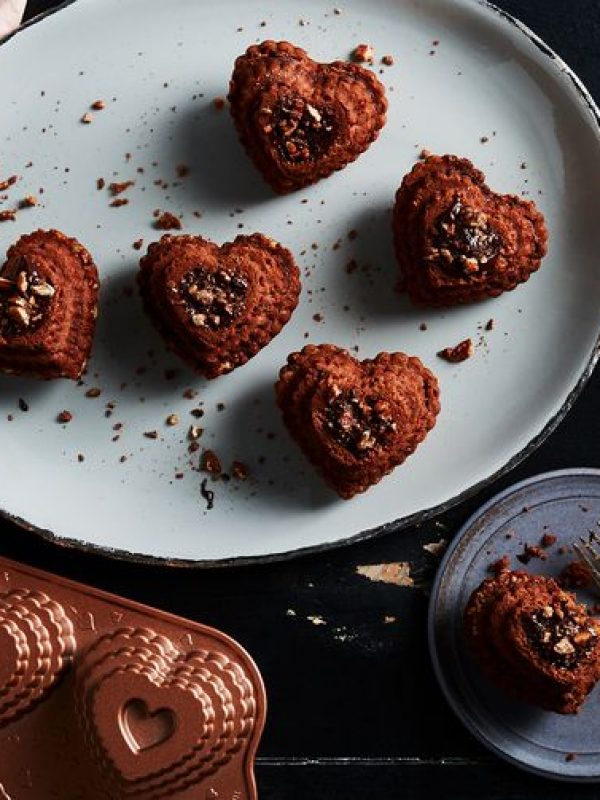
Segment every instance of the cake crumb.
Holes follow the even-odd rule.
[[[553,534],[549,533],[545,533],[541,538],[540,544],[544,548],[548,548],[555,544],[557,540],[557,536]]]
[[[504,555],[503,557],[491,563],[488,567],[488,572],[498,575],[511,569],[511,564],[509,555]]]
[[[472,357],[474,353],[474,348],[472,340],[469,338],[462,341],[457,345],[453,347],[447,347],[437,353],[438,357],[451,363],[460,363]]]
[[[165,211],[157,217],[154,224],[157,229],[162,230],[180,230],[182,226],[181,220],[171,212]]]
[[[393,56],[388,54],[389,55],[384,55],[381,60],[381,63],[387,66],[392,66],[394,63],[394,58]]]
[[[559,575],[557,580],[563,589],[578,589],[589,588],[594,585],[592,575],[587,565],[579,561],[573,561],[564,568]]]
[[[220,96],[213,99],[213,106],[214,106],[216,110],[221,111],[225,106],[225,99]]]
[[[101,99],[99,99],[94,101],[91,105],[92,109],[97,111],[105,109],[106,105],[105,101]]]
[[[352,52],[352,61],[359,63],[368,63],[372,64],[374,59],[374,50],[371,45],[362,43],[356,46]]]
[[[231,473],[234,479],[245,481],[249,475],[249,469],[247,465],[243,462],[235,460],[237,461],[233,461],[231,468]]]
[[[134,180],[128,180],[120,182],[113,182],[109,184],[109,190],[113,196],[119,195],[135,184]]]
[[[200,469],[203,471],[207,472],[212,475],[220,475],[222,471],[222,467],[218,457],[212,449],[207,449],[202,453]]]
[[[84,124],[91,124],[93,121],[93,116],[90,112],[85,112],[81,118],[81,122]]]
[[[57,421],[62,424],[67,424],[71,422],[73,418],[73,416],[71,412],[65,409],[59,413],[57,417]]]

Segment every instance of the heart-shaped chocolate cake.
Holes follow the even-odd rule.
[[[410,455],[433,427],[440,409],[438,384],[434,375],[416,358],[400,353],[382,353],[372,360],[358,361],[345,350],[330,344],[311,345],[289,356],[287,365],[282,368],[276,388],[277,401],[288,429],[308,458],[319,470],[328,484],[343,498],[348,499],[377,483]]]
[[[479,585],[472,594],[464,613],[465,638],[470,650],[492,682],[512,697],[558,713],[575,714],[600,678],[600,626],[573,594],[564,591],[553,578],[506,569]]]
[[[164,235],[157,243],[150,244],[147,255],[140,261],[139,286],[146,310],[172,350],[197,371],[211,379],[224,374],[245,363],[271,341],[288,321],[298,302],[300,290],[299,271],[291,253],[275,241],[259,233],[241,236],[221,247],[201,237]]]
[[[496,194],[485,184],[485,175],[468,160],[451,155],[429,157],[416,165],[404,179],[396,195],[393,225],[396,251],[401,273],[399,288],[407,291],[413,302],[433,306],[448,306],[497,296],[526,281],[538,269],[547,250],[547,231],[543,217],[533,202],[511,195]]]
[[[46,379],[62,377],[76,379],[81,375],[90,353],[95,326],[99,280],[97,270],[88,251],[77,241],[56,230],[39,230],[23,237],[8,250],[6,262],[0,271],[0,372]]]
[[[372,72],[354,63],[338,62],[323,64],[313,61],[305,51],[287,42],[266,41],[252,46],[236,60],[229,91],[230,109],[242,143],[267,182],[279,193],[286,193],[311,184],[354,161],[377,137],[386,120],[387,103],[382,85]]]

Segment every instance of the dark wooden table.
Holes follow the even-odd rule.
[[[424,576],[433,571],[434,561],[422,545],[452,535],[481,502],[512,482],[543,471],[572,466],[600,466],[600,375],[594,376],[566,420],[538,451],[509,475],[435,521],[363,544],[312,557],[266,566],[197,571],[135,566],[77,552],[60,550],[6,523],[0,523],[0,550],[2,554],[220,628],[238,639],[253,654],[264,676],[271,705],[257,769],[261,800],[330,800],[385,800],[389,798],[487,798],[491,799],[600,797],[600,787],[563,785],[532,777],[500,762],[484,750],[455,719],[438,688],[430,666],[426,642],[427,595],[424,591],[371,582],[356,573],[357,565],[407,561]],[[600,3],[596,0],[497,0],[500,7],[521,18],[568,62],[600,101]],[[54,5],[46,0],[29,0],[29,17]],[[321,616],[327,624],[317,625],[307,617]]]

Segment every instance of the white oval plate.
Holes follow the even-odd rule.
[[[27,230],[55,226],[80,239],[95,255],[103,280],[99,327],[86,386],[0,378],[0,506],[9,515],[59,539],[130,556],[205,563],[276,556],[365,536],[433,513],[521,458],[565,413],[595,362],[600,310],[600,227],[597,223],[600,149],[596,108],[574,76],[538,39],[491,7],[466,0],[346,0],[339,14],[320,0],[304,0],[301,15],[292,0],[204,2],[197,0],[78,0],[6,41],[0,49],[1,173],[23,176],[9,198],[37,193],[43,204],[0,226],[0,251]],[[151,221],[155,207],[184,214],[185,230],[225,242],[240,232],[263,231],[293,249],[304,273],[302,303],[284,331],[247,366],[208,384],[182,368],[176,379],[165,380],[164,368],[179,367],[141,312],[139,299],[122,291],[134,283],[138,255],[131,242],[158,238]],[[423,148],[467,156],[485,171],[492,187],[504,192],[527,192],[545,212],[551,233],[550,252],[540,272],[524,286],[496,300],[442,312],[416,309],[392,290],[396,276],[389,222],[394,191]],[[323,62],[345,57],[361,41],[374,45],[390,103],[389,120],[379,140],[355,164],[313,187],[281,199],[265,186],[239,146],[227,110],[216,111],[212,100],[226,94],[233,61],[249,44],[266,38],[292,40]],[[326,489],[281,427],[271,387],[288,353],[310,341],[358,347],[361,358],[397,349],[417,355],[440,376],[443,408],[436,427],[409,462],[364,495],[345,503]],[[234,458],[249,463],[253,477],[245,483],[216,483],[214,508],[209,513],[199,491],[201,475],[188,467],[186,431],[192,420],[189,410],[204,401],[204,444],[215,449],[227,469]],[[135,179],[128,207],[110,208],[108,192],[95,189],[98,176],[110,180]],[[478,343],[474,358],[455,367],[436,358],[436,351],[470,336]],[[89,126],[79,120],[98,97],[108,101]],[[164,190],[154,180],[175,181],[178,163],[188,164],[192,174]],[[55,415],[65,407],[75,415],[70,425],[58,425]],[[83,397],[90,385],[103,388],[98,400]],[[346,274],[350,258],[370,268]],[[164,419],[175,412],[181,425],[169,429]],[[379,57],[393,54],[395,65],[382,68]],[[181,396],[188,386],[199,390],[195,401]],[[16,408],[19,396],[30,404],[26,414]],[[157,429],[159,440],[145,439],[142,432]],[[481,330],[489,318],[497,320],[494,331]],[[118,421],[124,424],[119,441],[112,441]],[[105,418],[106,402],[116,403],[112,417]]]

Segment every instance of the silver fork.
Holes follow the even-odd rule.
[[[600,592],[600,536],[591,530],[588,537],[579,537],[579,541],[573,542],[573,547],[576,552],[589,569],[597,591]]]

